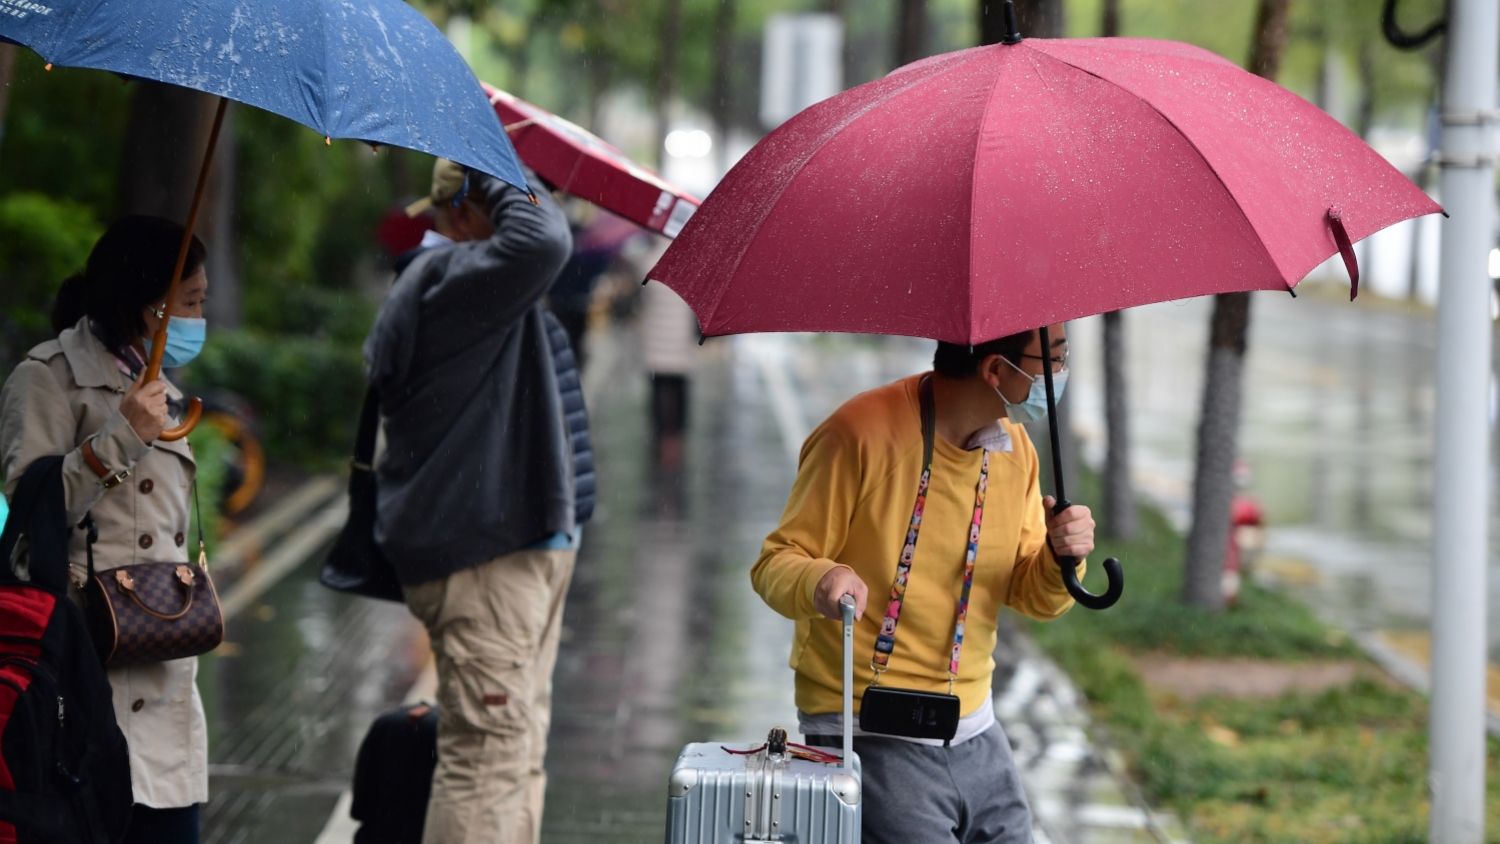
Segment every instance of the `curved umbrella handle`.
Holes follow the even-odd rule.
[[[1077,603],[1094,610],[1102,610],[1113,606],[1121,597],[1123,590],[1123,573],[1119,560],[1112,557],[1104,560],[1103,567],[1108,579],[1107,590],[1101,595],[1096,595],[1087,591],[1079,581],[1076,572],[1076,560],[1072,558],[1060,558],[1062,579],[1067,590]]]
[[[181,439],[193,431],[201,419],[203,408],[202,400],[197,397],[191,397],[188,401],[188,406],[182,423],[175,428],[165,430],[156,438],[161,441],[173,441]]]

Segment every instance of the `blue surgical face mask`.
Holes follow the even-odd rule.
[[[185,365],[197,357],[203,347],[206,336],[206,320],[202,318],[194,318],[180,317],[173,315],[168,322],[167,337],[162,363],[164,368],[173,368]],[[148,356],[151,352],[151,340],[148,336],[144,342]]]
[[[1048,407],[1044,375],[1031,376],[1007,358],[1000,356],[1004,361],[1032,381],[1027,397],[1022,403],[1012,404],[996,387],[995,390],[1005,404],[1007,416],[1013,422],[1024,424],[1041,421],[1047,418]],[[1061,400],[1068,377],[1068,369],[1053,374],[1053,381],[1056,401]]]

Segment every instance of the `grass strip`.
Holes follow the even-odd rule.
[[[1023,622],[1040,646],[1068,672],[1085,696],[1104,738],[1123,752],[1149,801],[1179,814],[1199,844],[1218,842],[1423,842],[1427,836],[1427,703],[1424,697],[1388,679],[1337,630],[1324,625],[1304,606],[1278,592],[1247,582],[1237,605],[1222,613],[1206,613],[1179,602],[1184,542],[1158,510],[1143,508],[1140,536],[1132,541],[1101,541],[1093,559],[1119,556],[1127,576],[1125,596],[1114,609],[1097,613],[1077,608],[1053,623]],[[1347,660],[1362,664],[1353,682],[1318,693],[1290,692],[1271,698],[1209,696],[1187,701],[1144,684],[1133,658],[1163,652],[1176,657],[1257,658],[1280,661]],[[1500,842],[1500,784],[1496,768],[1498,744],[1488,742],[1487,840]],[[1095,566],[1085,583],[1100,592],[1104,578]]]

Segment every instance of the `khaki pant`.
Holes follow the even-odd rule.
[[[441,717],[438,735],[438,759],[423,837],[424,844],[535,844],[539,841],[546,779],[543,764],[550,721],[552,674],[557,657],[562,611],[577,552],[573,550],[536,550],[513,553],[439,579],[404,589],[407,604],[428,631],[435,656]]]

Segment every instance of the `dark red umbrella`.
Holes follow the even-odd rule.
[[[1207,51],[1179,43],[1142,39],[1056,39],[977,48],[933,57],[810,107],[764,139],[729,172],[650,274],[679,293],[695,311],[704,335],[793,330],[895,334],[974,344],[1042,325],[1143,304],[1230,291],[1289,289],[1338,249],[1341,233],[1356,241],[1401,220],[1440,211],[1439,206],[1346,128],[1307,101]]]
[[[649,275],[677,291],[695,311],[704,336],[761,331],[823,331],[896,334],[972,344],[1075,318],[1155,302],[1233,291],[1290,289],[1334,252],[1341,252],[1357,289],[1358,274],[1351,243],[1399,221],[1442,209],[1346,128],[1303,99],[1204,50],[1178,43],[1141,39],[1021,40],[1007,0],[1010,34],[1005,43],[933,57],[808,108],[760,142],[727,175]],[[1077,601],[1096,610],[1114,604],[1124,585],[1118,561],[1109,559],[1107,593],[1096,597],[1079,586],[1071,561],[1061,560],[1063,580]],[[1055,412],[1049,421],[1058,512],[1066,508]],[[1051,368],[1043,366],[1050,407],[1054,404]]]
[[[495,87],[483,85],[521,160],[560,190],[587,200],[666,237],[675,237],[700,205],[698,199],[631,161],[627,156],[587,130]]]

